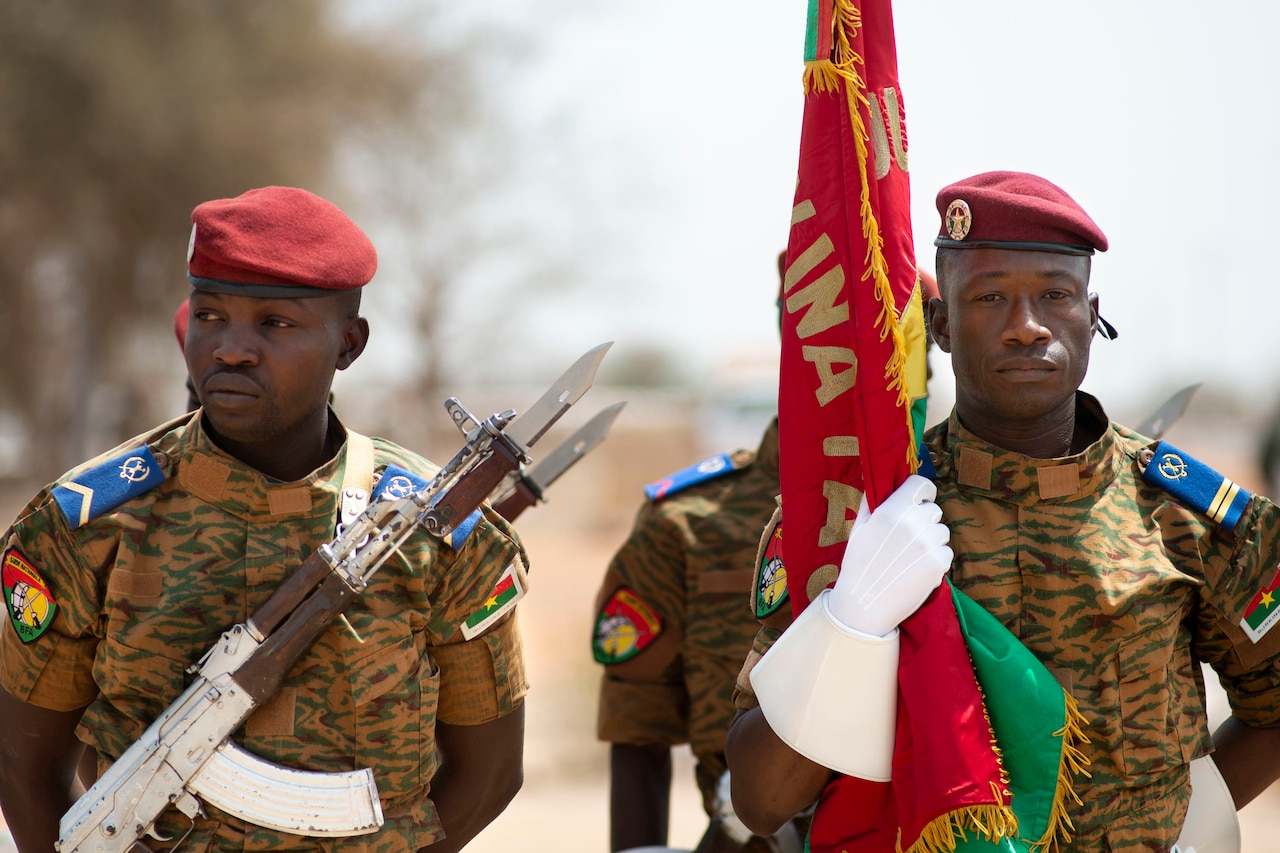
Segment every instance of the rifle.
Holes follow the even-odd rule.
[[[625,402],[619,402],[603,409],[558,446],[549,452],[543,460],[528,470],[523,465],[507,476],[497,488],[490,500],[492,507],[509,522],[513,522],[525,510],[545,500],[545,490],[579,460],[603,441]]]
[[[330,541],[319,547],[246,621],[232,627],[190,668],[195,680],[62,817],[55,848],[62,853],[124,853],[146,834],[156,837],[154,822],[170,803],[194,822],[206,802],[252,823],[285,832],[315,836],[348,836],[376,832],[384,820],[371,768],[341,773],[318,773],[276,766],[236,746],[230,739],[252,712],[277,693],[286,675],[392,554],[420,527],[441,538],[472,513],[509,473],[529,461],[528,448],[586,392],[610,343],[589,350],[523,415],[509,409],[479,422],[452,396],[444,405],[465,438],[464,446],[421,491],[377,499]]]

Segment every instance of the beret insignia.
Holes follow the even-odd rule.
[[[950,238],[957,241],[964,240],[968,234],[972,223],[972,215],[968,205],[963,199],[954,199],[948,206],[945,213],[945,230]]]

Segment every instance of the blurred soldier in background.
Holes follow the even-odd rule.
[[[598,711],[598,737],[610,743],[611,851],[667,843],[673,746],[689,743],[696,760],[696,780],[711,822],[698,850],[799,851],[801,835],[791,828],[770,839],[753,837],[734,816],[721,778],[725,775],[724,736],[734,714],[733,685],[759,626],[756,618],[774,612],[783,600],[772,601],[755,612],[746,605],[762,530],[775,509],[779,489],[777,417],[768,424],[758,448],[717,455],[645,487],[648,502],[639,509],[631,534],[612,559],[596,598],[593,655],[604,667]],[[780,279],[785,253],[778,258]]]

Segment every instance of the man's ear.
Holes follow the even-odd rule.
[[[361,316],[347,319],[343,338],[343,348],[339,355],[336,366],[337,370],[344,370],[348,367],[363,353],[369,340],[370,330],[367,320]]]
[[[929,331],[934,341],[942,352],[951,353],[951,345],[949,333],[949,312],[947,304],[937,297],[931,297],[927,306]]]
[[[1095,293],[1089,293],[1088,296],[1090,306],[1091,320],[1091,330],[1092,334],[1097,334],[1100,325],[1099,302],[1099,296]]]

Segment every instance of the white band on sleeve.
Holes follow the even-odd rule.
[[[766,720],[777,735],[794,750],[809,759],[844,774],[874,781],[890,781],[896,717],[899,640],[897,629],[884,637],[875,637],[850,629],[832,616],[828,607],[829,590],[824,590],[779,637],[748,675]]]

